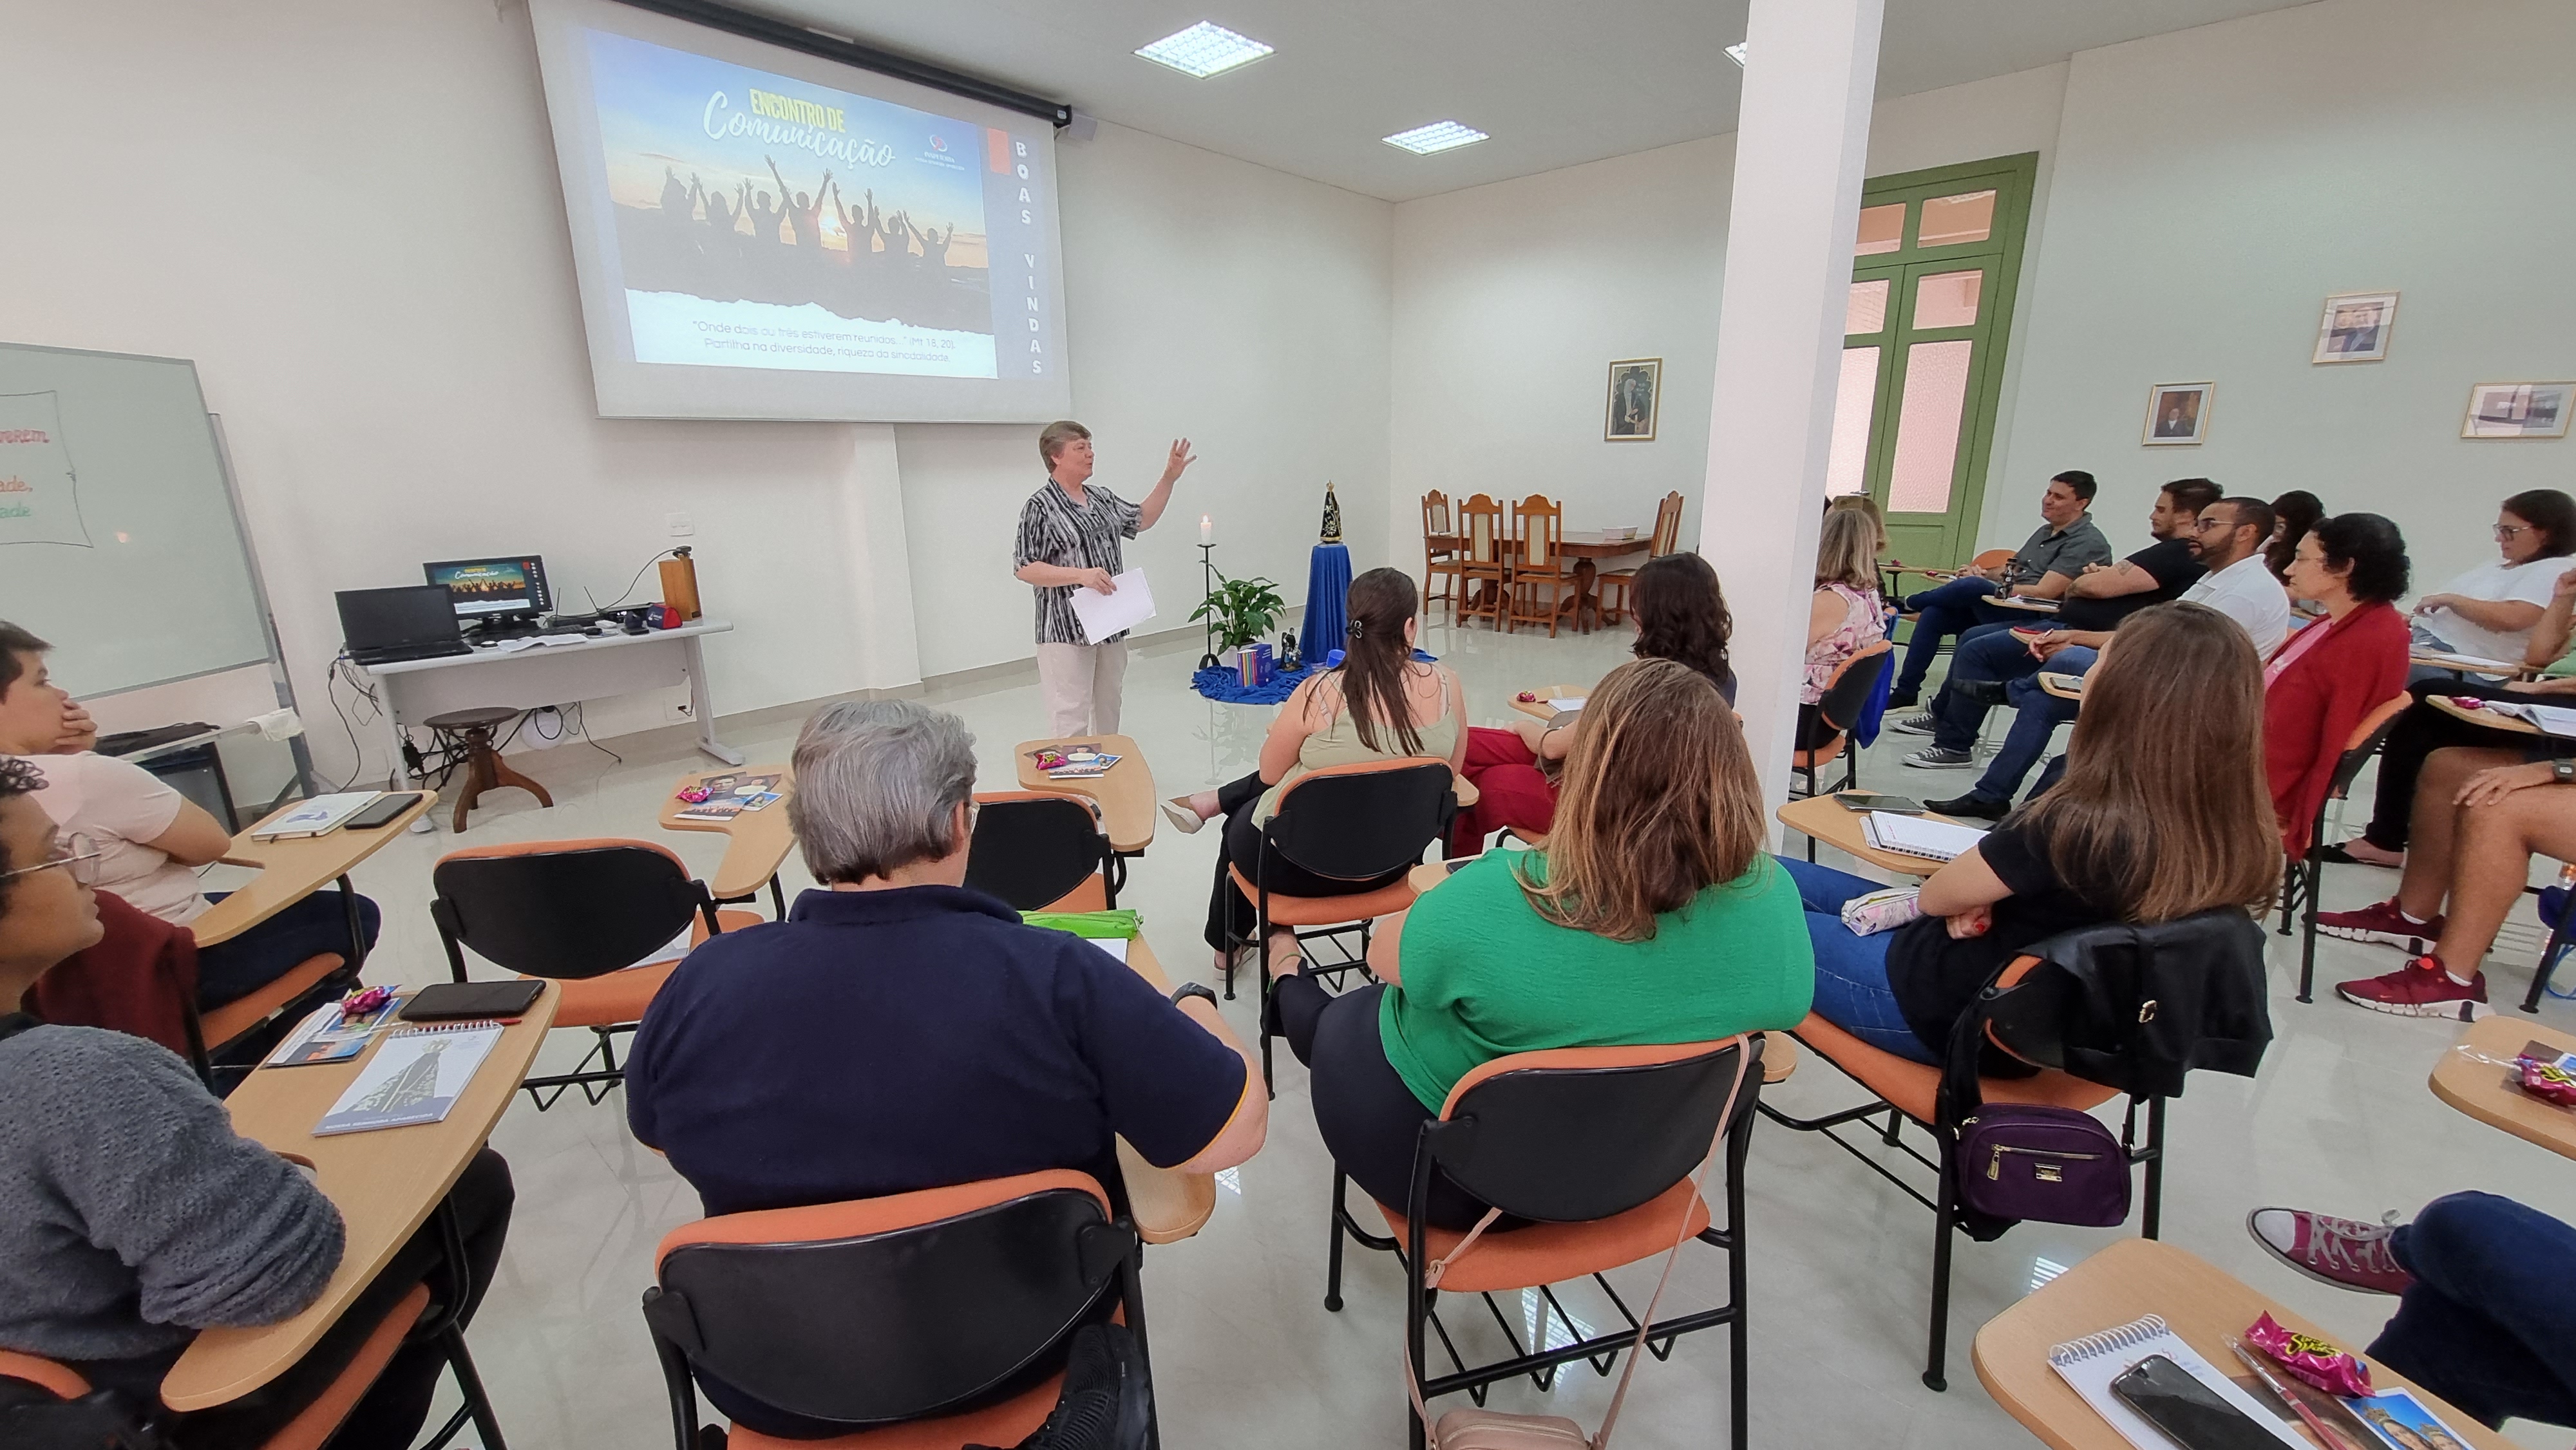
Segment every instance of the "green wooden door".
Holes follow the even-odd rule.
[[[1973,545],[1985,484],[2036,160],[2033,153],[1881,178],[1866,183],[1860,215],[1827,493],[1867,492],[1886,511],[1891,557],[1912,564],[1947,567],[1963,562]]]

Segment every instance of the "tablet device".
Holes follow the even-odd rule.
[[[1921,814],[1925,809],[1923,803],[1904,796],[1859,792],[1836,793],[1832,798],[1846,809],[1858,813],[1881,811],[1900,814]]]
[[[389,792],[381,796],[344,822],[346,830],[368,830],[381,828],[411,808],[419,798],[417,792]]]
[[[427,1021],[512,1018],[524,1014],[542,993],[544,983],[535,979],[489,982],[441,983],[422,988],[397,1014],[404,1021]]]

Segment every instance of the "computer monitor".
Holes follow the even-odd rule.
[[[343,627],[344,645],[354,653],[415,647],[458,638],[458,619],[446,587],[431,585],[337,591],[336,600]]]
[[[537,556],[512,557],[425,563],[423,567],[428,584],[445,586],[452,594],[455,616],[465,622],[522,619],[549,612],[552,605],[541,558]]]

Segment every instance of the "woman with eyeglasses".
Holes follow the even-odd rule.
[[[2503,502],[2493,532],[2499,558],[2466,571],[2437,592],[2418,598],[2413,610],[2413,638],[2418,646],[2439,652],[2502,662],[2520,662],[2559,577],[2569,570],[2576,547],[2576,499],[2557,489],[2535,489],[2515,494]]]
[[[0,1103],[0,1347],[66,1364],[97,1389],[122,1392],[177,1450],[261,1444],[328,1387],[398,1301],[429,1274],[444,1250],[435,1225],[415,1236],[301,1361],[263,1388],[218,1408],[181,1415],[159,1409],[158,1384],[202,1329],[273,1324],[300,1312],[320,1294],[343,1256],[340,1212],[292,1162],[235,1133],[225,1110],[181,1059],[149,1040],[101,1029],[41,1024],[23,1009],[30,987],[53,965],[101,939],[91,878],[105,857],[94,843],[61,835],[36,798],[46,782],[29,762],[0,758]],[[334,1448],[407,1446],[424,1421],[446,1353],[443,1339],[402,1347],[331,1440]],[[485,1149],[449,1194],[464,1236],[470,1292],[461,1316],[469,1317],[496,1269],[513,1199],[506,1162]]]

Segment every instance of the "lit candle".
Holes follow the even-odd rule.
[[[1200,541],[1202,545],[1211,545],[1214,538],[1212,516],[1203,514],[1200,524]]]

